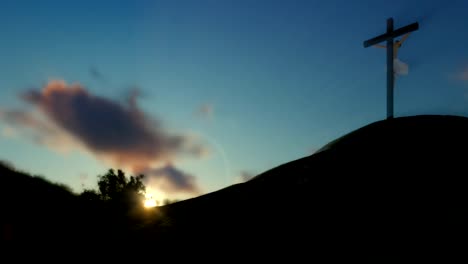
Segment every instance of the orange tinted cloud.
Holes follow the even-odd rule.
[[[184,191],[195,193],[199,191],[194,177],[177,169],[172,165],[159,169],[150,169],[163,164],[169,164],[180,156],[199,157],[207,154],[208,148],[194,137],[179,133],[169,132],[162,122],[144,112],[139,106],[137,101],[139,94],[135,91],[129,95],[128,100],[123,103],[104,97],[94,95],[79,84],[69,85],[63,81],[51,81],[40,90],[30,90],[20,95],[23,100],[35,106],[38,110],[35,115],[22,111],[0,111],[0,119],[18,127],[34,131],[42,140],[36,141],[40,143],[46,141],[58,143],[55,139],[63,136],[72,140],[73,142],[60,142],[60,144],[79,146],[92,153],[99,158],[121,167],[130,169],[134,172],[141,172],[141,167],[151,174],[151,178],[159,183],[164,189],[174,191]],[[36,118],[38,114],[41,118]],[[50,146],[54,144],[44,144]]]
[[[37,106],[39,110],[55,124],[82,144],[91,152],[109,159],[120,165],[134,167],[148,166],[155,162],[166,162],[172,160],[177,154],[185,154],[194,155],[194,149],[198,152],[205,150],[205,146],[196,142],[187,136],[180,134],[169,133],[158,120],[151,118],[139,108],[137,101],[137,94],[133,93],[125,104],[91,94],[83,87],[78,84],[68,85],[62,81],[51,81],[41,91],[31,90],[21,95],[24,100]]]

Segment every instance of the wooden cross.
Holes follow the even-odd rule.
[[[394,38],[398,37],[402,35],[419,29],[418,23],[414,23],[403,27],[393,31],[393,18],[389,18],[387,21],[387,31],[386,33],[368,40],[364,41],[364,46],[365,48],[376,45],[381,42],[386,41],[387,59],[387,119],[393,119],[393,101],[394,79]]]

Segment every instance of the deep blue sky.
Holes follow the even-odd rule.
[[[136,86],[142,94],[138,102],[143,111],[163,122],[167,129],[197,135],[212,151],[206,158],[179,158],[173,161],[178,168],[194,176],[205,193],[233,184],[241,174],[256,174],[278,165],[307,155],[338,136],[385,117],[385,51],[373,48],[364,49],[361,42],[384,32],[387,18],[394,17],[396,28],[415,22],[420,22],[420,30],[412,34],[399,52],[399,59],[409,64],[410,73],[396,81],[395,100],[395,115],[440,114],[468,115],[468,34],[467,1],[289,1],[214,1],[46,1],[30,1],[4,0],[0,5],[0,88],[0,110],[37,111],[18,97],[23,91],[33,88],[40,91],[49,80],[63,80],[69,83],[79,83],[93,95],[120,101]],[[81,184],[92,187],[96,176],[112,165],[87,151],[77,149],[64,153],[42,144],[38,144],[0,119],[0,159],[9,161],[21,169],[44,175],[51,180],[68,184],[76,191],[81,191]],[[196,113],[202,106],[209,110],[205,115]]]

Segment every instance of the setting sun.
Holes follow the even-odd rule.
[[[146,208],[150,208],[155,207],[161,204],[164,198],[161,191],[157,190],[152,189],[154,188],[148,187],[147,190],[145,197],[144,203],[144,207]]]
[[[154,197],[147,197],[144,202],[144,206],[147,208],[155,207],[156,205],[156,200],[152,198]]]
[[[157,205],[155,200],[150,197],[151,198],[147,198],[144,202],[144,206],[147,208],[155,207]]]

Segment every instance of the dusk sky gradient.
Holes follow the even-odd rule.
[[[31,1],[3,0],[0,5],[0,160],[8,161],[18,169],[42,175],[54,182],[65,183],[77,192],[95,185],[97,175],[120,164],[131,172],[155,172],[154,190],[158,192],[158,183],[167,186],[165,197],[184,198],[217,190],[284,163],[309,155],[333,139],[372,122],[384,119],[386,115],[386,93],[385,50],[363,47],[363,41],[385,32],[387,17],[394,17],[396,28],[418,21],[421,28],[412,34],[399,52],[399,59],[409,65],[409,75],[396,79],[395,100],[395,116],[427,114],[446,114],[468,116],[468,1],[383,1],[378,0],[348,1],[207,0],[165,1]],[[129,131],[112,132],[112,126],[104,129],[116,134],[116,145],[129,135],[145,135],[119,146],[95,146],[96,139],[104,138],[97,131],[104,112],[113,117],[117,128],[131,122]],[[77,98],[85,104],[66,104],[46,92],[46,87],[58,84],[53,81],[62,81],[63,87],[51,89],[67,98]],[[144,148],[144,164],[130,164],[128,148],[134,153]],[[70,118],[91,110],[103,112],[83,117],[71,125],[53,118]],[[20,112],[29,118],[43,118],[33,121],[11,115],[12,111]],[[143,138],[150,138],[153,143],[141,144]],[[48,137],[49,128],[59,136]],[[79,89],[66,90],[75,83]],[[146,150],[154,146],[164,150]],[[164,183],[164,173],[171,174]],[[38,128],[36,121],[48,129]]]

